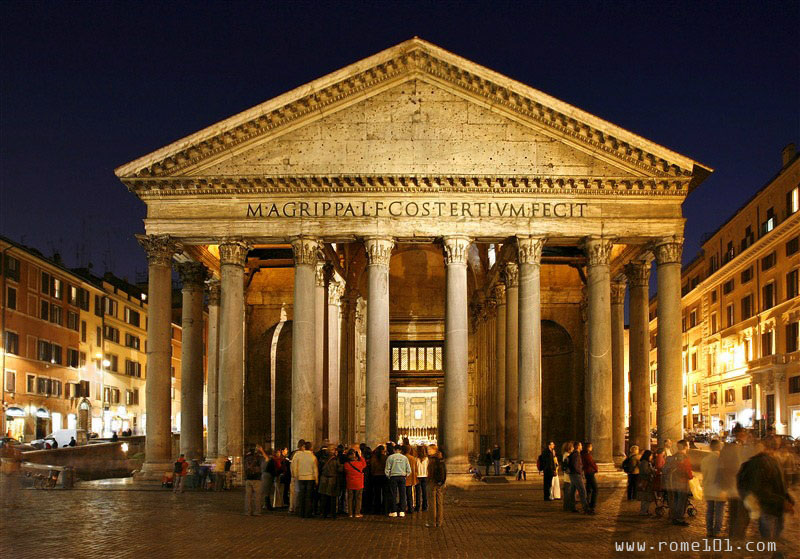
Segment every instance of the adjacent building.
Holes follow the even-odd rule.
[[[28,442],[61,428],[81,428],[108,438],[114,432],[129,430],[134,434],[144,434],[146,360],[147,295],[144,290],[110,274],[98,277],[86,269],[67,269],[57,256],[49,259],[38,251],[0,236],[2,279],[2,369],[4,373],[2,396],[2,432]],[[180,310],[172,327],[172,425],[175,432],[180,430],[180,405],[181,337]]]
[[[684,426],[687,430],[720,432],[729,430],[737,421],[743,425],[764,428],[773,427],[777,433],[800,437],[800,341],[799,337],[800,299],[798,295],[800,215],[800,158],[793,143],[783,149],[781,170],[738,211],[703,243],[700,253],[682,272],[682,347],[684,386]],[[656,335],[658,324],[655,298],[651,303],[651,424],[655,424],[657,369]]]

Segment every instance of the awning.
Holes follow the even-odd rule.
[[[36,412],[36,417],[39,418],[50,418],[50,414],[47,410],[43,408],[39,408]]]
[[[9,407],[6,411],[6,415],[9,417],[25,417],[25,412],[22,408],[16,407]]]

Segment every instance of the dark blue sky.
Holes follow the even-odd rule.
[[[114,168],[235,113],[416,35],[472,60],[546,92],[716,169],[715,173],[683,205],[687,219],[685,261],[696,255],[702,234],[717,228],[780,168],[780,149],[789,142],[800,143],[800,2],[552,2],[308,3],[150,3],[146,2],[40,3],[0,2],[0,233],[50,253],[59,249],[69,266],[91,260],[99,273],[107,268],[132,280],[147,269],[144,255],[131,236],[143,230],[144,207],[113,175]]]

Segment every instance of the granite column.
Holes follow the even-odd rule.
[[[632,261],[624,268],[630,289],[629,302],[629,375],[631,408],[630,413],[629,444],[639,446],[643,451],[651,447],[650,404],[650,365],[649,296],[649,284],[651,263],[650,259]]]
[[[299,237],[291,241],[294,257],[295,270],[294,283],[294,308],[292,328],[292,382],[291,405],[291,443],[295,446],[300,439],[311,442],[316,447],[322,441],[314,438],[317,434],[317,416],[320,400],[317,393],[316,354],[318,348],[316,341],[316,268],[319,246],[317,239]]]

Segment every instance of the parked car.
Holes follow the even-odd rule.
[[[36,448],[29,444],[23,443],[11,437],[0,437],[0,450],[5,449],[14,449],[21,452],[32,450]]]
[[[46,449],[48,444],[53,448],[53,441],[57,442],[59,447],[69,446],[70,440],[74,437],[78,446],[84,445],[88,444],[88,436],[86,431],[81,429],[62,429],[54,432],[41,439],[34,440],[31,444],[38,449]]]

